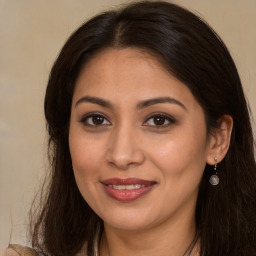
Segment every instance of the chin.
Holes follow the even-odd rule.
[[[137,231],[144,230],[151,226],[148,222],[145,222],[145,220],[135,220],[134,222],[134,219],[127,220],[127,218],[123,218],[125,219],[116,219],[112,221],[104,221],[104,225],[106,225],[109,227],[120,230],[127,231]]]
[[[129,210],[125,210],[117,211],[113,212],[109,211],[107,217],[104,213],[101,217],[105,225],[109,227],[121,230],[131,231],[135,231],[144,230],[153,226],[157,224],[159,220],[159,216],[157,215],[152,215],[152,211],[139,211]]]

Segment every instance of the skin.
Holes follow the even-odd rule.
[[[8,249],[10,248],[6,249],[3,249],[5,250],[0,249],[0,256],[19,256],[19,254],[12,249]]]
[[[223,118],[222,130],[211,135],[207,135],[204,112],[188,88],[164,69],[157,59],[141,50],[132,48],[118,49],[109,48],[99,53],[86,64],[77,81],[74,92],[71,112],[69,141],[74,173],[79,190],[86,201],[104,222],[105,229],[100,245],[101,255],[135,255],[182,256],[193,239],[196,231],[194,217],[199,185],[206,163],[213,164],[215,155],[220,161],[227,151],[232,123],[231,118]],[[112,198],[106,193],[101,181],[112,178],[129,178],[131,177],[152,181],[156,183],[150,191],[138,199],[128,202],[121,202]],[[146,106],[140,103],[155,98],[165,98],[170,97],[172,101],[153,104]],[[95,97],[108,102],[109,106],[104,106],[98,101],[89,102],[82,97]],[[95,123],[96,118],[86,117],[90,112],[97,115],[100,121]],[[160,115],[160,125],[154,117]]]

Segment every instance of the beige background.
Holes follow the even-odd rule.
[[[27,210],[47,165],[45,125],[43,114],[43,98],[49,71],[58,52],[70,33],[85,20],[98,12],[121,3],[130,2],[118,0],[9,0],[0,0],[0,247],[6,246],[9,242],[28,243],[26,236]],[[230,50],[234,58],[241,76],[248,99],[255,117],[256,109],[256,29],[256,0],[181,0],[176,2],[194,11],[207,20],[220,35]]]

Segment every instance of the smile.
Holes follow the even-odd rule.
[[[121,202],[128,202],[133,201],[145,195],[157,184],[155,181],[151,181],[134,178],[122,179],[117,178],[113,178],[111,179],[105,180],[101,182],[107,195],[111,197],[111,198]]]
[[[134,185],[108,185],[109,187],[119,190],[130,190],[139,189],[143,187],[145,187],[145,185],[136,184]]]

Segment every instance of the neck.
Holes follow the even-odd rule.
[[[195,221],[194,220],[194,215],[191,215],[190,218],[179,218],[179,220],[175,219],[170,220],[143,230],[124,230],[116,229],[105,224],[104,227],[105,228],[100,247],[101,256],[128,256],[132,255],[141,256],[156,256],[154,255],[163,256],[183,256],[187,250],[194,238],[196,233]]]

